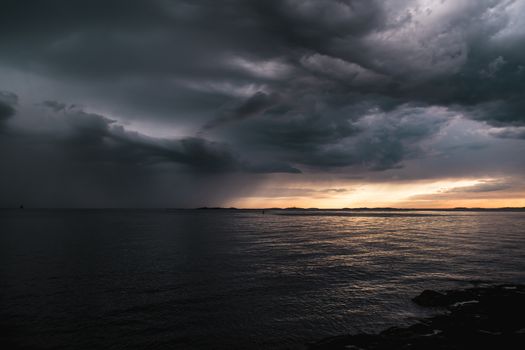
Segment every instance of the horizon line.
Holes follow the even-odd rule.
[[[388,210],[411,211],[419,210],[420,211],[452,211],[497,210],[525,210],[525,206],[521,207],[459,207],[437,208],[431,208],[425,207],[421,208],[413,207],[406,208],[392,207],[353,207],[331,208],[303,207],[270,207],[250,208],[232,207],[210,206],[203,206],[199,207],[21,207],[1,207],[0,210],[85,210],[314,210],[325,211],[378,210]]]

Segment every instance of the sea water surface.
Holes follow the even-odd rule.
[[[326,212],[194,210],[2,210],[0,214],[0,341],[11,348],[50,349],[301,349],[304,344],[329,336],[364,331],[379,331],[389,326],[409,323],[429,312],[415,306],[409,299],[424,289],[443,289],[469,286],[471,281],[525,283],[525,212]]]

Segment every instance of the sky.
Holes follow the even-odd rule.
[[[410,207],[421,208],[525,206],[525,14],[525,0],[89,0],[2,0],[0,15],[0,207],[169,207],[232,206],[246,208],[277,207]]]

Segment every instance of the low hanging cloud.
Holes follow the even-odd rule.
[[[42,105],[49,108],[55,114],[55,121],[63,124],[52,128],[55,130],[62,129],[62,135],[53,134],[48,136],[54,138],[57,145],[63,146],[71,152],[74,160],[125,162],[136,164],[175,163],[187,166],[191,171],[204,172],[231,172],[238,171],[261,172],[298,172],[298,170],[284,164],[279,165],[275,163],[267,165],[247,162],[243,160],[230,149],[226,144],[195,137],[190,137],[179,139],[168,139],[151,137],[138,132],[130,131],[116,121],[94,113],[89,113],[74,105],[70,106],[56,101],[44,101]]]
[[[412,200],[427,201],[444,200],[448,201],[461,200],[504,198],[520,198],[524,187],[523,181],[511,179],[489,179],[485,180],[482,180],[473,185],[462,186],[443,189],[435,193],[416,195],[409,198]]]
[[[480,183],[475,185],[470,186],[458,187],[447,190],[445,193],[475,193],[494,192],[498,191],[507,190],[513,187],[513,183],[508,181],[498,180],[485,180]]]
[[[215,128],[228,123],[238,121],[259,115],[260,115],[272,107],[277,106],[279,102],[279,96],[274,94],[268,94],[259,91],[245,100],[233,106],[225,108],[219,112],[220,115],[215,119],[208,122],[203,126],[202,131],[204,131]]]
[[[258,194],[259,197],[266,198],[298,198],[302,197],[313,198],[329,198],[335,195],[341,195],[350,193],[353,189],[341,188],[326,188],[322,189],[302,188],[266,188],[263,193]]]
[[[492,129],[491,135],[496,136],[494,137],[513,139],[525,139],[525,127],[508,127],[504,128],[500,128],[493,130]]]
[[[379,171],[401,167],[406,159],[423,156],[425,152],[424,141],[428,141],[448,123],[449,113],[446,109],[434,108],[428,109],[404,104],[387,113],[378,109],[334,111],[332,119],[327,117],[329,112],[323,113],[325,117],[299,114],[300,115],[289,114],[269,119],[252,121],[239,127],[238,133],[251,141],[251,147],[258,149],[266,149],[273,152],[283,159],[288,159],[294,163],[309,167],[313,170],[353,167],[357,169]]]
[[[55,101],[45,101],[32,108],[17,112],[15,107],[9,110],[9,115],[40,122],[39,129],[29,129],[14,123],[10,125],[6,136],[0,138],[0,150],[3,171],[0,186],[5,204],[18,200],[34,205],[65,205],[69,206],[102,205],[106,201],[112,206],[140,205],[151,206],[166,203],[185,206],[192,202],[196,206],[206,204],[208,200],[228,195],[228,190],[223,194],[212,193],[200,194],[193,186],[209,187],[220,186],[230,187],[229,180],[223,177],[238,174],[296,173],[301,171],[283,162],[264,162],[244,160],[226,144],[195,137],[172,139],[151,137],[128,129],[117,121],[95,113],[88,112],[80,107]],[[188,182],[193,183],[186,189],[179,189],[162,193],[161,189]],[[98,189],[90,194],[83,191],[84,186]],[[5,93],[12,101],[16,101],[16,95]],[[171,174],[171,184],[165,182],[167,174]],[[104,199],[104,192],[112,195],[111,200]],[[48,197],[55,191],[61,193],[53,198]],[[244,187],[237,181],[239,188]],[[93,193],[99,193],[95,199]],[[35,114],[29,116],[23,113]]]
[[[15,109],[16,103],[17,105],[18,98],[15,94],[8,92],[0,91],[0,132],[3,128],[8,119],[14,116],[16,110]]]

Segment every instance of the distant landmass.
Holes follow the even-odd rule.
[[[331,208],[327,209],[315,208],[304,208],[296,207],[278,208],[274,207],[270,208],[251,208],[241,209],[233,207],[200,207],[194,209],[201,210],[234,210],[257,211],[285,210],[294,211],[370,211],[495,211],[502,212],[500,211],[518,212],[525,211],[525,207],[510,207],[492,208],[466,207],[444,208],[404,208],[382,207],[376,207],[368,208],[370,207],[348,208]]]
[[[115,207],[107,208],[85,207],[65,208],[55,207],[57,208],[35,207],[28,207],[21,206],[17,207],[8,207],[0,208],[0,210],[19,210],[23,209],[34,210],[148,210],[152,211],[159,210],[164,210],[168,211],[173,210],[193,210],[228,211],[311,211],[328,212],[332,211],[355,212],[386,211],[398,211],[402,212],[419,211],[437,211],[446,212],[455,211],[498,212],[525,212],[525,207],[512,207],[490,208],[466,207],[444,208],[405,208],[383,207],[336,208],[312,208],[291,207],[281,208],[277,207],[263,208],[247,208],[225,207],[208,207],[206,206],[194,208],[140,208],[136,207],[120,208]]]

